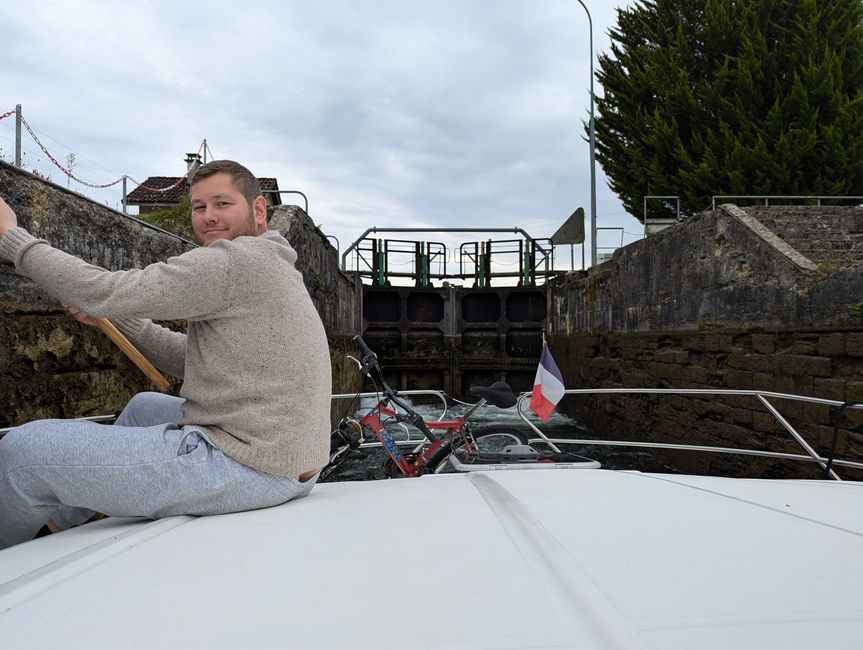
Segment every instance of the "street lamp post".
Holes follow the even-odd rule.
[[[590,210],[591,228],[591,266],[597,266],[597,226],[596,203],[595,145],[594,100],[593,33],[591,14],[582,0],[576,0],[586,12],[589,23],[590,69],[590,111],[589,134],[590,166],[590,180],[591,202]]]

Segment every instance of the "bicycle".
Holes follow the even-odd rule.
[[[346,415],[332,433],[330,461],[321,473],[321,480],[325,480],[354,450],[374,439],[382,445],[389,457],[384,464],[384,474],[389,477],[401,475],[411,477],[441,472],[454,453],[462,463],[481,462],[531,462],[537,460],[537,452],[528,445],[528,437],[517,427],[505,424],[473,425],[469,421],[480,409],[489,404],[505,409],[515,406],[517,400],[510,386],[503,382],[496,382],[487,387],[471,386],[469,394],[480,399],[463,415],[452,419],[426,420],[385,381],[376,355],[359,335],[355,340],[361,352],[361,359],[351,357],[358,365],[361,373],[372,382],[378,396],[377,403],[359,419]],[[425,438],[405,454],[386,427],[384,422],[394,422],[415,427]]]

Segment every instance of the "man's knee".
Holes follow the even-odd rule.
[[[0,438],[0,478],[4,477],[11,471],[20,467],[34,463],[33,455],[38,451],[38,445],[34,442],[38,429],[38,421],[16,427]]]
[[[77,422],[73,420],[51,419],[33,421],[13,429],[0,439],[0,473],[5,476],[11,471],[30,467],[53,466],[61,464],[79,448],[81,438],[76,434],[75,425],[88,426],[100,426],[90,423]]]
[[[118,416],[115,423],[119,426],[152,426],[176,420],[180,414],[180,406],[184,400],[177,397],[156,392],[143,392],[135,395],[131,398],[123,410]]]
[[[123,411],[129,410],[136,411],[146,408],[150,408],[151,405],[160,398],[165,396],[163,394],[153,391],[145,391],[136,394],[128,401]]]

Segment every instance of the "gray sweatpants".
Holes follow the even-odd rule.
[[[17,427],[0,439],[0,549],[31,539],[49,519],[60,529],[86,521],[94,511],[114,516],[157,518],[181,514],[200,515],[217,514],[269,507],[309,494],[317,477],[303,483],[292,477],[272,475],[249,468],[222,454],[196,427],[175,425],[183,399],[152,392],[135,395],[112,426],[73,420],[39,420]]]

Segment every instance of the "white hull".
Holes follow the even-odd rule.
[[[669,649],[861,648],[863,632],[863,484],[851,482],[759,480],[648,474],[590,469],[477,472],[410,479],[319,485],[307,499],[266,510],[203,518],[181,517],[155,521],[108,519],[0,551],[0,648],[6,650],[56,647],[116,650],[120,648],[523,648],[656,648]]]

